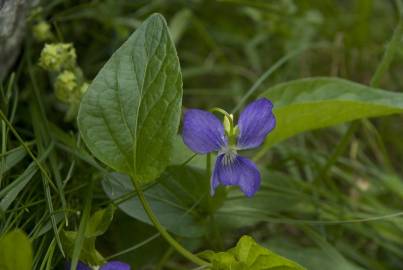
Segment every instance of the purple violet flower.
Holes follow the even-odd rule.
[[[261,176],[255,164],[250,160],[238,155],[237,151],[248,149],[255,148],[262,144],[269,132],[275,127],[276,121],[272,111],[273,106],[270,100],[265,98],[261,98],[249,104],[241,113],[237,126],[233,126],[233,116],[225,113],[224,125],[211,112],[195,109],[190,109],[185,112],[183,127],[183,138],[184,142],[194,153],[205,154],[218,150],[218,154],[211,180],[211,195],[214,195],[216,188],[220,185],[229,186],[238,185],[244,194],[249,197],[253,196],[260,187]]]
[[[111,261],[104,264],[98,268],[93,268],[87,265],[80,261],[77,265],[77,270],[90,270],[94,269],[105,270],[131,270],[130,264],[129,266],[128,264],[118,261]],[[65,270],[70,270],[70,262],[66,262],[65,266]]]

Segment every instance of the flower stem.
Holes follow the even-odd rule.
[[[147,200],[146,199],[139,183],[133,176],[132,181],[136,191],[139,199],[142,205],[150,220],[161,235],[174,249],[186,258],[196,264],[200,266],[204,266],[209,265],[209,263],[201,259],[185,248],[179,243],[169,234],[165,228],[159,221],[157,217],[151,208]]]
[[[206,158],[206,167],[207,177],[208,181],[210,181],[211,175],[211,153],[207,153]]]

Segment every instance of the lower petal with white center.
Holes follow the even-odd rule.
[[[228,162],[228,158],[226,158],[226,154],[220,154],[217,158],[214,169],[211,181],[211,192],[213,196],[216,188],[220,185],[229,186],[239,186],[241,190],[246,196],[250,197],[254,195],[259,188],[261,179],[260,174],[255,164],[251,160],[237,155]]]

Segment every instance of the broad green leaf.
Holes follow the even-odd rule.
[[[207,214],[207,200],[209,197],[209,184],[205,172],[201,170],[184,166],[171,166],[157,180],[157,184],[151,186],[145,189],[144,193],[154,212],[158,217],[163,226],[172,232],[178,235],[188,237],[199,237],[205,234],[206,230],[203,224],[206,220]],[[140,202],[135,195],[134,189],[128,176],[116,173],[113,173],[105,177],[102,183],[104,190],[108,197],[115,201],[120,209],[127,214],[132,217],[147,223],[151,224]]]
[[[391,92],[373,88],[346,80],[335,78],[308,78],[289,82],[277,85],[264,92],[262,96],[266,97],[273,101],[274,107],[274,111],[277,121],[277,126],[265,141],[264,147],[267,148],[276,143],[302,132],[315,129],[327,127],[357,119],[388,115],[403,112],[403,94]]]
[[[19,230],[15,230],[6,234],[0,238],[0,270],[31,270],[32,268],[33,257],[32,250],[31,242],[23,231]]]
[[[200,254],[201,257],[212,263],[212,270],[270,270],[268,269],[277,270],[304,270],[304,268],[296,263],[281,256],[261,246],[250,236],[242,236],[235,247],[225,252],[215,253],[211,251],[205,251]]]
[[[112,56],[95,78],[82,100],[78,117],[79,129],[86,144],[92,153],[103,162],[115,170],[136,177],[141,183],[147,183],[158,177],[169,163],[174,138],[179,125],[182,95],[182,81],[179,62],[174,45],[169,35],[165,19],[160,15],[156,14],[148,18]]]

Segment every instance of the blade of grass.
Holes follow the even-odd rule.
[[[83,211],[82,218],[81,217],[79,228],[77,232],[77,237],[74,243],[73,251],[72,254],[70,270],[75,270],[77,266],[79,259],[85,236],[85,232],[90,215],[92,203],[93,190],[94,186],[94,180],[91,180],[89,187],[88,185],[88,190],[86,194],[86,198]]]

